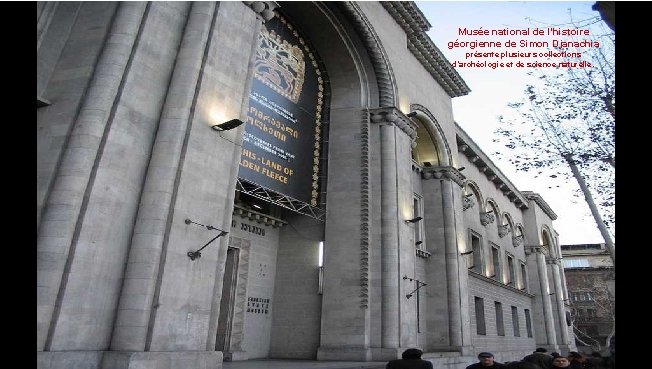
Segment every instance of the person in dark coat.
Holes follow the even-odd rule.
[[[386,364],[385,369],[433,369],[433,365],[431,362],[420,359],[423,353],[421,350],[414,348],[409,348],[402,353],[402,359],[392,360]]]
[[[479,362],[470,365],[465,368],[468,369],[507,369],[506,365],[502,363],[494,361],[494,357],[492,353],[486,352],[482,352],[478,354]]]
[[[511,361],[513,362],[505,363],[506,367],[506,369],[539,369],[539,367],[535,364],[530,362],[524,361]]]
[[[532,363],[538,366],[539,369],[548,369],[552,366],[552,362],[553,358],[550,354],[548,354],[546,348],[537,348],[533,353],[524,357],[523,360],[524,361]]]
[[[574,369],[593,369],[593,367],[592,363],[588,361],[586,357],[583,354],[576,352],[573,351],[569,353],[568,357],[570,361],[570,365],[569,368]]]

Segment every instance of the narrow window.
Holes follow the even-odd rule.
[[[509,276],[508,285],[513,286],[515,286],[515,271],[514,260],[512,256],[508,254],[507,258],[508,264]]]
[[[492,246],[492,250],[493,270],[493,275],[492,277],[497,280],[502,282],[502,273],[500,265],[500,253],[498,248],[494,246]]]
[[[477,335],[486,335],[486,331],[484,311],[484,299],[475,296],[475,309],[476,319]]]
[[[528,309],[524,309],[526,324],[527,336],[529,337],[533,337],[532,332],[532,328],[531,321],[530,312]]]
[[[520,289],[522,290],[526,290],[527,292],[528,283],[527,276],[527,272],[526,265],[523,263],[520,264],[521,268],[521,285]]]
[[[505,336],[504,322],[503,318],[503,314],[502,303],[499,302],[495,302],[495,306],[496,322],[497,332],[498,336]]]
[[[471,243],[473,252],[472,257],[473,264],[471,268],[474,272],[478,273],[482,273],[483,268],[482,265],[482,259],[481,244],[479,236],[475,235],[476,234],[471,234]]]
[[[518,311],[516,306],[512,306],[511,308],[512,314],[512,321],[514,336],[516,337],[520,337],[520,331],[519,320]]]

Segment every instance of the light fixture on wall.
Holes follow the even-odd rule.
[[[238,119],[233,119],[226,122],[219,124],[218,124],[211,126],[212,129],[218,131],[225,131],[233,129],[239,126],[244,123],[244,122]]]
[[[459,255],[468,255],[474,252],[474,250],[469,250],[471,251],[464,252]]]
[[[423,218],[419,216],[416,217],[412,219],[406,220],[404,221],[407,223],[415,223],[422,220]]]
[[[417,111],[413,111],[407,114],[406,115],[406,116],[411,118],[417,116]]]
[[[209,245],[218,238],[225,235],[229,233],[229,232],[217,228],[210,225],[206,225],[194,222],[189,219],[185,219],[184,223],[188,225],[193,224],[199,225],[208,229],[209,230],[216,230],[220,232],[220,233],[209,241],[203,246],[199,249],[195,251],[188,251],[187,256],[192,260],[194,260],[201,257],[201,250],[202,250]]]

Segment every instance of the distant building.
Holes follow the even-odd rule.
[[[578,350],[589,353],[598,349],[604,352],[609,352],[605,348],[606,341],[615,323],[613,319],[615,306],[615,274],[613,262],[604,244],[578,244],[574,245],[561,245],[563,263],[572,311],[572,318],[575,329]]]

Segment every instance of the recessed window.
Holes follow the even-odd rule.
[[[519,323],[518,310],[516,306],[511,306],[512,317],[512,321],[514,336],[516,337],[520,337],[520,328]]]
[[[532,325],[531,321],[530,310],[528,309],[524,309],[526,324],[527,336],[529,337],[533,337],[532,332]]]
[[[520,264],[521,274],[521,284],[520,289],[523,290],[527,291],[528,287],[527,273],[527,269],[525,264],[521,262]]]
[[[515,269],[514,260],[513,256],[509,255],[507,255],[507,259],[509,275],[508,285],[513,286],[515,286],[516,281],[515,274]]]
[[[484,299],[475,296],[475,304],[476,326],[476,331],[478,335],[486,335],[486,330],[484,310]]]
[[[492,248],[493,273],[493,278],[497,280],[502,281],[502,273],[500,259],[500,251],[498,247],[494,245]]]
[[[470,234],[470,239],[472,250],[473,251],[470,257],[472,261],[471,270],[477,273],[483,273],[482,257],[481,240],[480,236],[472,232]]]
[[[503,318],[503,314],[502,303],[498,302],[495,302],[496,325],[498,337],[499,336],[505,336],[504,322]]]

